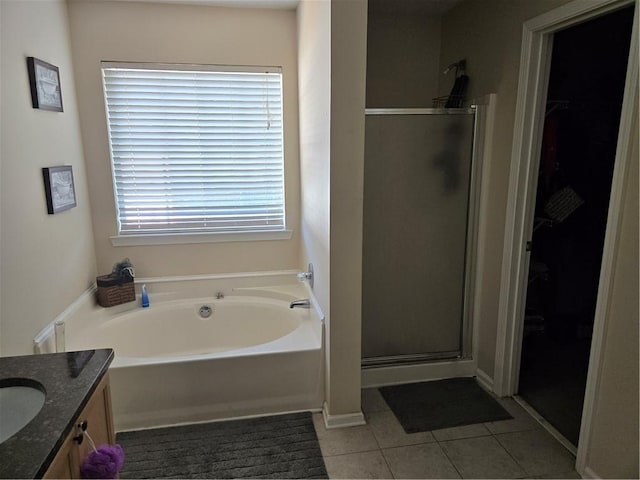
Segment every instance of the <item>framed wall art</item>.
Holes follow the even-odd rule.
[[[76,206],[76,199],[74,182],[72,168],[71,166],[59,166],[55,167],[47,167],[42,169],[44,182],[47,206],[47,210],[49,214],[55,214],[72,208]]]
[[[43,61],[34,57],[27,57],[27,63],[33,108],[61,112],[63,111],[62,98],[59,71],[58,67]]]

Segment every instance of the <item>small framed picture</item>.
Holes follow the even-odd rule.
[[[27,57],[27,62],[33,108],[62,112],[63,110],[59,71],[58,67],[33,57]]]
[[[48,214],[55,214],[72,208],[76,206],[76,200],[75,189],[72,170],[72,166],[58,166],[56,167],[47,167],[42,169],[43,173],[44,182]]]

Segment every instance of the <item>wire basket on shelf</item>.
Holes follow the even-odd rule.
[[[446,95],[444,96],[436,97],[432,99],[432,104],[433,108],[460,108],[464,106],[464,95]]]

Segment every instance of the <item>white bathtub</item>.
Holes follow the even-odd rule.
[[[135,304],[107,309],[96,308],[89,318],[76,315],[66,322],[66,351],[94,348],[114,348],[115,356],[110,372],[114,419],[117,431],[208,420],[321,408],[323,396],[323,370],[322,319],[315,309],[289,308],[291,300],[308,297],[308,292],[302,283],[269,288],[245,288],[228,291],[226,298],[204,297],[178,299],[176,291],[154,293],[154,286],[148,284],[152,306],[145,310]],[[201,306],[209,306],[213,312],[209,318],[203,318],[198,314]]]

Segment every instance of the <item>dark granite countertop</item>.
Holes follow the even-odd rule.
[[[44,387],[46,398],[43,407],[30,423],[0,445],[0,478],[41,478],[44,474],[67,436],[72,429],[74,421],[80,414],[100,381],[106,373],[114,355],[112,349],[101,349],[73,352],[7,357],[0,357],[0,384],[14,384],[16,379],[29,379],[27,383],[38,382]]]

